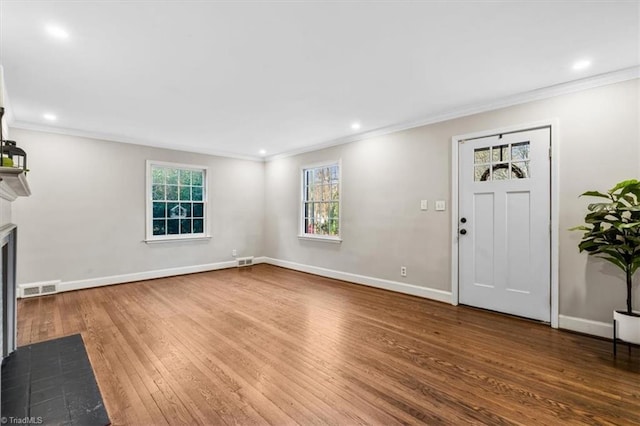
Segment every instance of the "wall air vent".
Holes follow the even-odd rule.
[[[41,288],[41,294],[57,293],[57,286],[54,284],[50,284],[48,285],[43,285]]]
[[[35,283],[24,285],[19,286],[21,290],[21,297],[25,298],[43,295],[53,294],[57,293],[57,286],[61,281],[49,281],[45,282]]]
[[[36,286],[32,287],[25,287],[24,286],[22,294],[24,298],[25,297],[36,296],[40,294],[40,286]]]
[[[237,266],[240,267],[251,266],[253,263],[253,256],[249,257],[247,257],[237,258]]]

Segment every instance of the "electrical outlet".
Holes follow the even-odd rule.
[[[232,251],[232,256],[235,257],[237,256],[237,251],[238,250],[234,249]]]
[[[400,270],[400,274],[402,277],[406,277],[407,275],[407,268],[405,266],[401,266]]]

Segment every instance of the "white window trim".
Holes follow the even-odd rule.
[[[208,190],[209,171],[208,167],[198,165],[167,162],[152,160],[146,160],[146,179],[145,183],[146,187],[146,207],[145,212],[146,234],[144,242],[149,243],[156,243],[179,242],[205,240],[210,239],[208,213],[209,215],[208,202],[209,195]],[[152,166],[159,166],[200,171],[204,171],[203,222],[204,220],[203,228],[204,232],[196,234],[185,234],[153,236],[153,220],[151,216],[153,211],[152,188],[152,176],[151,174]]]
[[[343,213],[342,198],[342,163],[341,158],[337,160],[331,160],[309,164],[301,166],[299,170],[300,192],[299,210],[298,235],[298,239],[332,243],[342,243],[342,217]],[[338,199],[339,207],[338,227],[339,231],[339,235],[335,236],[311,234],[304,232],[304,204],[305,200],[304,196],[305,178],[304,172],[308,169],[333,166],[334,165],[338,166],[339,195]]]
[[[317,241],[321,242],[334,243],[341,243],[342,241],[341,237],[324,235],[306,234],[299,234],[297,239],[304,240]]]
[[[159,237],[150,240],[145,238],[144,242],[148,244],[158,244],[178,242],[199,241],[207,241],[211,239],[210,235],[199,236],[189,237],[187,236],[176,238],[173,235],[169,236]],[[194,234],[197,235],[202,235],[200,234]]]

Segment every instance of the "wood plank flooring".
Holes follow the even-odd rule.
[[[450,305],[264,265],[245,267],[58,294],[18,302],[18,338],[21,345],[82,332],[111,421],[116,425],[209,424],[368,424],[377,425],[410,424],[640,424],[640,349],[634,347],[630,355],[622,346],[615,360],[608,341],[551,329],[547,325],[469,308]]]

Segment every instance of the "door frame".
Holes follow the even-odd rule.
[[[557,118],[545,120],[459,135],[452,137],[451,176],[451,282],[452,297],[451,301],[454,306],[459,304],[459,248],[458,244],[459,200],[459,145],[462,140],[474,139],[547,127],[550,127],[551,147],[550,170],[551,186],[550,190],[551,202],[550,223],[551,229],[550,265],[551,281],[551,327],[558,328],[559,322],[559,194],[559,122]]]

